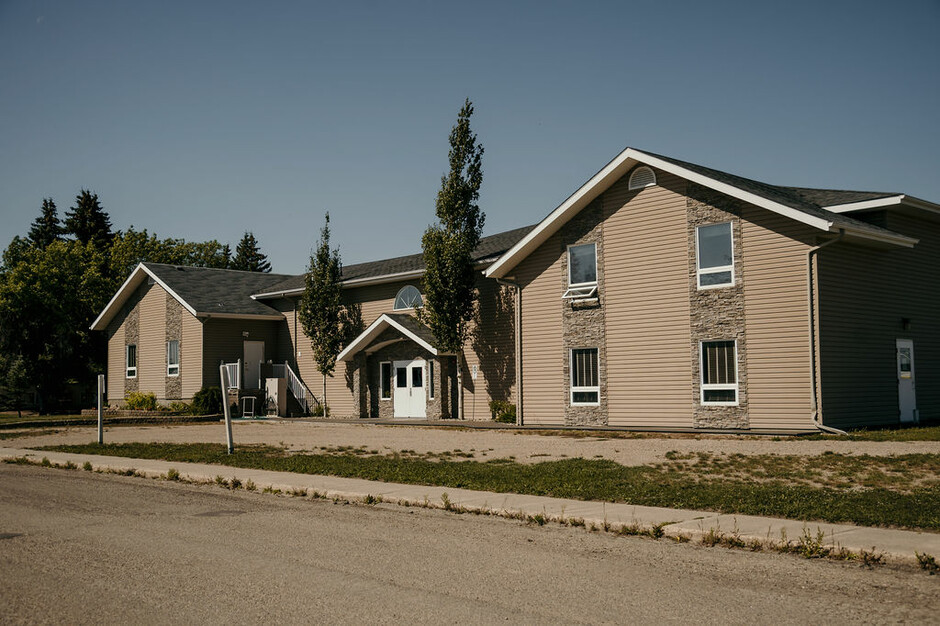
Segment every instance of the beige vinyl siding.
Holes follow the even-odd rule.
[[[607,359],[606,367],[608,386],[608,418],[610,426],[692,427],[693,392],[690,333],[689,268],[685,180],[657,171],[657,186],[629,192],[626,177],[614,184],[603,196],[605,269],[603,285],[606,311]]]
[[[202,325],[200,321],[184,309],[181,314],[182,318],[182,332],[180,352],[180,363],[182,383],[182,398],[188,402],[202,386],[203,348]]]
[[[514,271],[516,282],[522,286],[522,390],[525,424],[564,424],[566,399],[564,392],[564,365],[565,351],[563,347],[562,300],[563,288],[561,256],[563,249],[560,236],[556,233],[519,264]]]
[[[108,341],[106,392],[107,401],[109,405],[121,404],[124,396],[126,369],[125,334],[125,323],[126,317],[122,316],[113,319],[110,323],[107,331]]]
[[[747,205],[743,211],[742,234],[743,278],[744,282],[747,354],[747,397],[750,428],[781,430],[811,428],[811,377],[808,304],[807,254],[816,234],[808,227],[760,208]]]
[[[153,392],[159,401],[165,400],[166,376],[166,302],[167,294],[161,286],[151,285],[138,305],[139,315],[138,370],[139,392]]]
[[[470,419],[485,420],[493,418],[489,406],[491,399],[515,403],[515,292],[509,288],[500,285],[494,280],[481,277],[477,280],[478,298],[478,313],[470,325],[470,338],[465,348],[466,372],[467,385],[469,390],[465,396],[465,418]],[[473,365],[478,365],[478,377],[476,381],[471,380],[470,374]]]
[[[881,250],[840,243],[819,252],[820,348],[823,420],[825,424],[841,428],[898,424],[898,388],[896,364],[896,339],[913,339],[916,394],[921,421],[940,419],[940,282],[940,223],[890,213],[887,228],[920,239],[913,249]],[[910,330],[903,330],[902,318],[911,319]]]
[[[277,358],[276,350],[277,342],[277,327],[284,322],[263,320],[249,320],[210,318],[203,322],[203,384],[207,386],[220,386],[219,366],[221,362],[231,363],[244,358],[244,341],[263,341],[265,345],[264,354],[265,361]],[[248,338],[243,336],[242,332],[249,332]]]

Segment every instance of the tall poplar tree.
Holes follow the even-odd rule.
[[[328,416],[327,391],[327,376],[332,376],[336,365],[336,358],[345,345],[362,331],[361,308],[357,305],[343,305],[341,281],[342,269],[339,249],[330,247],[329,213],[327,212],[319,243],[311,256],[305,279],[305,288],[300,301],[299,315],[304,332],[310,340],[313,357],[318,371],[323,375],[323,388],[322,403],[324,416]]]
[[[55,241],[60,240],[64,230],[57,213],[57,208],[52,198],[44,198],[43,201],[40,216],[36,218],[31,226],[28,236],[30,244],[40,249],[44,249],[49,245]]]
[[[474,109],[468,98],[459,112],[457,122],[450,133],[449,172],[442,179],[436,202],[437,224],[430,226],[423,235],[422,245],[426,269],[424,277],[424,307],[418,310],[419,318],[429,326],[436,340],[438,349],[457,354],[457,412],[460,419],[464,417],[463,394],[464,345],[469,337],[469,323],[473,316],[475,304],[475,279],[472,253],[479,243],[485,218],[478,204],[479,190],[482,183],[482,157],[484,150],[469,126]]]

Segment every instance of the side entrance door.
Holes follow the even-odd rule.
[[[916,402],[916,393],[914,359],[913,341],[905,339],[896,339],[897,353],[897,367],[900,423],[912,423],[918,421]]]
[[[244,347],[243,386],[247,389],[260,389],[262,386],[260,378],[260,363],[264,361],[264,341],[244,341]]]
[[[424,379],[425,361],[420,359],[411,361],[394,361],[395,372],[394,393],[394,418],[426,418],[426,396]]]

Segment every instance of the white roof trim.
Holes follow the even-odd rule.
[[[551,236],[565,223],[628,171],[636,162],[648,165],[777,213],[827,232],[834,228],[831,221],[813,216],[700,174],[632,148],[626,148],[588,181],[554,210],[532,231],[486,270],[486,276],[502,278],[520,261]]]
[[[337,362],[346,361],[365,346],[381,334],[386,328],[390,327],[394,328],[432,354],[436,356],[439,354],[438,350],[408,329],[386,314],[383,314],[378,318],[337,356]]]
[[[903,194],[891,196],[872,200],[836,205],[826,206],[825,209],[836,213],[849,213],[864,210],[878,208],[883,208],[900,205],[905,205],[931,212],[940,214],[940,205]]]
[[[145,274],[151,278],[193,315],[197,315],[196,311],[143,263],[139,264],[118,290],[89,328],[93,330],[104,330],[107,324],[115,313],[113,309],[121,305],[126,299],[126,290],[137,287],[142,283],[141,275]]]

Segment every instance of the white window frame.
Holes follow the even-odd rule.
[[[423,307],[423,293],[422,295],[419,288],[412,284],[407,284],[397,291],[393,304],[393,311],[403,311],[412,310]],[[421,297],[421,304],[418,305],[418,307],[402,307],[400,308],[396,305],[398,304],[398,300],[402,293],[404,291],[409,288],[414,288],[417,292],[420,299]]]
[[[179,340],[171,340],[166,342],[166,375],[169,377],[174,377],[179,376],[180,368],[180,344]],[[175,342],[177,344],[176,351],[177,362],[174,364],[170,362],[170,345]]]
[[[380,401],[388,401],[392,400],[393,394],[393,381],[395,373],[393,363],[390,361],[382,361],[380,364],[379,389],[379,397]],[[387,389],[388,395],[382,395],[386,392],[386,388],[383,384],[382,376],[383,366],[388,365],[389,370],[388,385]]]
[[[704,224],[697,226],[695,235],[696,241],[696,260],[697,286],[699,290],[717,289],[735,286],[734,257],[734,223],[729,221],[710,224]],[[701,268],[700,239],[700,232],[703,227],[717,226],[728,223],[731,248],[732,263],[730,265],[705,268]],[[702,276],[714,274],[724,272],[731,272],[730,282],[713,285],[702,285]]]
[[[125,374],[126,378],[131,379],[136,378],[138,369],[137,366],[138,357],[137,350],[137,344],[127,344],[125,347]],[[134,366],[129,366],[129,355],[131,346],[134,348],[135,356]]]
[[[569,349],[569,388],[570,386],[569,398],[570,406],[600,406],[600,391],[601,367],[599,349],[596,347],[578,347]],[[575,386],[575,371],[573,353],[576,350],[594,350],[597,356],[597,386]],[[593,402],[579,402],[574,400],[576,392],[596,393],[597,400]]]
[[[737,340],[723,339],[712,339],[699,342],[700,389],[700,403],[704,406],[738,406],[740,402],[739,368],[738,359]],[[705,353],[704,346],[710,343],[733,341],[734,352],[733,356],[735,380],[733,384],[729,383],[721,384],[712,383],[707,385],[704,378],[705,364]],[[725,401],[706,401],[705,396],[705,391],[726,391],[732,389],[735,393],[735,399],[733,402]]]
[[[570,244],[566,248],[568,275],[568,288],[562,296],[563,299],[581,300],[591,298],[596,296],[598,285],[597,277],[598,273],[597,242],[587,242],[578,244]],[[595,280],[581,283],[573,283],[571,277],[571,249],[575,247],[582,247],[584,246],[593,246],[595,262]]]

